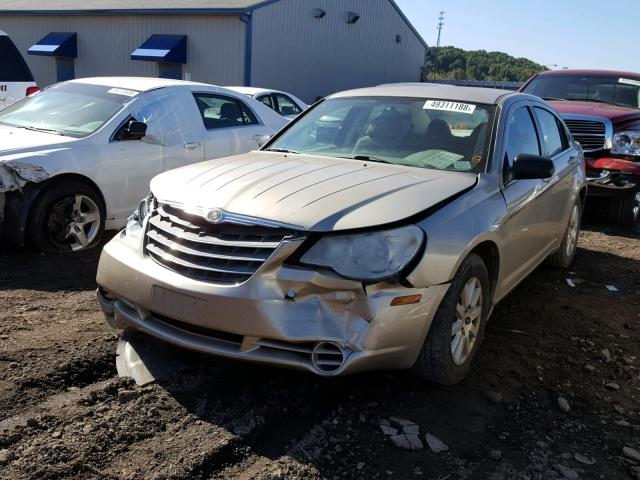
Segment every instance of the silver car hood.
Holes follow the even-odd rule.
[[[204,213],[216,207],[232,214],[256,218],[284,224],[308,231],[333,231],[381,225],[404,219],[427,209],[475,185],[477,175],[470,173],[441,171],[385,164],[298,154],[285,154],[270,152],[253,152],[246,154],[194,164],[158,175],[151,181],[151,190],[159,201],[183,208],[188,211]]]
[[[14,127],[4,125],[0,125],[0,156],[25,152],[44,150],[54,148],[61,147],[70,142],[77,141],[77,138],[30,130]],[[0,161],[4,160],[0,157]]]

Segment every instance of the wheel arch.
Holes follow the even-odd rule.
[[[584,185],[579,192],[579,197],[581,201],[581,205],[583,211],[584,210],[587,198],[587,187],[588,186]]]
[[[473,247],[467,255],[476,254],[483,260],[488,271],[491,291],[490,292],[492,300],[497,285],[500,269],[500,256],[498,247],[496,243],[490,240],[484,240]]]
[[[108,210],[106,200],[101,190],[93,180],[83,175],[75,173],[63,173],[54,176],[42,182],[36,183],[31,182],[26,184],[21,191],[10,192],[7,196],[5,208],[5,215],[2,227],[2,236],[11,243],[22,246],[26,246],[27,227],[33,206],[38,199],[46,190],[66,181],[75,181],[84,184],[94,190],[98,196],[106,213]]]

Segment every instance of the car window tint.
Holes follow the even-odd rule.
[[[258,122],[255,116],[244,103],[235,98],[222,95],[195,93],[194,97],[204,123],[206,129],[210,130],[214,129],[236,127],[257,124]]]
[[[263,95],[256,98],[256,99],[270,108],[275,110],[272,99],[270,94],[266,94],[268,95]]]
[[[541,128],[540,137],[544,151],[545,156],[552,157],[561,152],[566,148],[567,141],[562,138],[564,130],[555,116],[546,110],[536,107],[534,110]]]
[[[527,107],[521,107],[511,114],[508,123],[508,129],[506,145],[504,157],[504,171],[508,170],[513,164],[514,159],[520,154],[525,154],[540,155],[540,152],[537,135],[533,120]]]
[[[23,58],[9,37],[0,34],[0,82],[32,82],[33,78]]]
[[[299,115],[302,111],[298,105],[289,97],[285,95],[281,94],[275,94],[278,106],[278,112],[282,115]]]

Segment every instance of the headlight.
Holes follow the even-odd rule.
[[[331,235],[322,238],[301,257],[300,262],[304,264],[328,268],[347,278],[368,281],[378,281],[390,278],[399,273],[413,260],[420,250],[424,242],[424,233],[418,226],[406,226],[397,229],[350,235]]]
[[[156,206],[156,200],[151,192],[147,197],[141,201],[137,208],[133,212],[128,219],[125,230],[125,236],[135,240],[142,238],[143,228],[143,223],[147,216],[155,210]]]
[[[640,131],[623,131],[625,132],[615,133],[613,140],[613,145],[610,153],[614,154],[636,156],[640,156]]]

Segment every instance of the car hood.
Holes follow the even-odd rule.
[[[151,181],[151,190],[161,203],[168,203],[194,212],[203,213],[218,207],[228,213],[276,222],[309,231],[332,231],[367,227],[392,223],[419,213],[444,201],[475,185],[477,178],[475,174],[462,172],[450,172],[317,156],[268,152],[253,152],[246,154],[195,164],[158,175]]]
[[[0,161],[2,161],[2,156],[8,154],[20,153],[25,151],[29,151],[54,148],[64,144],[78,140],[77,138],[41,132],[3,125],[0,125]]]
[[[581,101],[574,101],[549,101],[548,103],[552,105],[554,109],[562,115],[581,114],[599,116],[609,119],[614,123],[620,123],[632,120],[640,119],[640,111],[635,109],[595,102]]]

